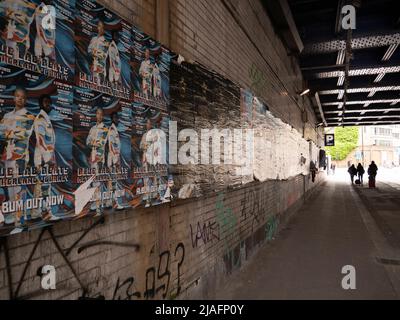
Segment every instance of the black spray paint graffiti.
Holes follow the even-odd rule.
[[[75,248],[79,254],[90,247],[107,245],[108,246],[128,247],[137,251],[140,247],[139,245],[131,242],[99,241],[93,241],[80,245],[83,239],[93,230],[99,225],[105,223],[105,217],[101,217],[87,229],[83,231],[79,237],[69,246],[62,248],[53,232],[53,226],[43,228],[37,238],[21,273],[15,291],[13,287],[12,271],[7,242],[8,238],[0,238],[0,253],[4,254],[6,263],[7,278],[9,287],[9,299],[27,299],[36,297],[43,294],[43,290],[39,289],[25,294],[22,296],[20,292],[23,282],[31,264],[34,255],[46,231],[50,234],[50,238],[72,274],[77,281],[82,292],[82,296],[77,299],[82,300],[105,300],[105,294],[89,295],[90,291],[88,287],[80,278],[69,259],[69,256]],[[165,299],[169,290],[171,273],[170,270],[170,260],[171,254],[168,250],[160,254],[159,259],[158,268],[151,267],[146,272],[146,287],[143,294],[135,289],[135,278],[131,277],[123,281],[118,279],[114,290],[112,299],[119,300],[145,297],[147,299],[153,298],[158,292],[162,292],[162,295]],[[185,248],[183,243],[178,243],[173,254],[175,259],[177,259],[177,279],[176,290],[173,294],[176,298],[181,292],[181,271],[185,256]],[[156,288],[156,274],[158,282],[163,281],[163,283]]]
[[[171,276],[171,271],[170,269],[171,251],[164,251],[159,256],[157,268],[153,266],[147,269],[145,275],[145,287],[143,294],[135,288],[135,277],[130,277],[123,282],[118,278],[113,295],[112,300],[131,300],[135,298],[139,299],[143,297],[145,299],[154,299],[160,292],[163,299],[167,298],[169,292]],[[179,296],[181,292],[181,270],[185,257],[185,247],[183,243],[179,243],[176,247],[174,253],[174,258],[178,258],[177,269],[177,283],[176,292],[170,294],[170,298]]]
[[[53,226],[48,226],[40,230],[39,235],[35,241],[32,249],[25,264],[21,274],[20,274],[16,289],[14,291],[12,279],[12,270],[9,258],[9,251],[7,243],[8,238],[3,238],[1,247],[5,250],[7,277],[9,286],[9,298],[12,300],[33,298],[39,296],[44,293],[42,289],[38,289],[22,295],[20,293],[26,275],[32,262],[35,253],[46,231],[50,236],[51,243],[56,247],[58,254],[60,254],[68,268],[78,283],[83,293],[83,297],[88,293],[88,288],[82,281],[68,257],[69,254],[76,245],[92,230],[98,225],[104,223],[105,219],[104,216],[91,225],[88,229],[84,231],[78,239],[67,249],[63,249],[53,231]]]
[[[264,188],[257,190],[246,190],[244,197],[241,202],[241,223],[248,219],[252,219],[251,228],[252,234],[256,228],[265,221],[268,213],[267,207],[268,195],[268,190]]]
[[[131,300],[135,297],[140,300],[142,294],[138,291],[134,291],[136,290],[135,285],[135,279],[134,277],[130,277],[121,283],[121,282],[120,278],[118,278],[114,291],[113,295],[112,300]]]
[[[209,221],[209,222],[201,224],[199,221],[195,227],[191,225],[190,226],[190,230],[192,246],[194,248],[198,248],[202,243],[205,245],[214,241],[219,241],[220,239],[220,225],[215,221]]]
[[[88,289],[86,285],[82,281],[68,257],[72,251],[86,236],[92,230],[97,226],[105,223],[105,218],[103,217],[94,222],[88,229],[84,230],[78,238],[69,248],[65,249],[62,248],[57,238],[53,232],[53,226],[48,226],[40,230],[39,234],[35,241],[32,249],[28,256],[23,268],[22,273],[18,275],[18,281],[14,290],[12,278],[13,274],[13,270],[11,267],[8,244],[8,238],[6,237],[0,239],[0,249],[3,249],[5,258],[6,266],[9,295],[9,299],[13,300],[34,298],[43,294],[43,290],[41,288],[22,295],[20,293],[26,275],[31,265],[34,255],[38,248],[45,233],[49,233],[51,242],[55,247],[63,259],[69,270],[79,284],[80,288],[83,292],[83,296],[87,295]]]
[[[244,250],[244,243],[242,243],[238,246],[232,246],[232,240],[235,236],[237,231],[238,219],[234,213],[232,208],[226,207],[224,201],[225,193],[219,193],[216,200],[215,209],[215,214],[216,220],[211,220],[204,223],[199,222],[195,225],[190,224],[190,234],[192,246],[194,249],[198,248],[202,245],[206,245],[216,241],[223,241],[223,259],[225,263],[227,273],[230,273],[233,268],[240,267],[240,262],[242,254]]]

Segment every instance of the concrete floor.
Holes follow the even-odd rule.
[[[398,299],[400,295],[400,230],[400,209],[396,201],[386,201],[384,207],[379,203],[383,196],[399,199],[400,187],[396,190],[396,185],[378,184],[378,189],[370,191],[365,187],[354,187],[349,184],[347,174],[339,171],[335,176],[319,187],[320,191],[304,205],[300,211],[281,232],[275,240],[265,245],[243,268],[232,275],[233,281],[217,292],[217,299],[241,299],[245,300],[276,299]],[[356,290],[346,290],[342,289],[342,266],[351,265],[356,268]]]

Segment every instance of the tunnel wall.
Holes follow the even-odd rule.
[[[322,171],[313,184],[309,175],[301,174],[286,180],[271,180],[264,182],[253,182],[235,190],[226,189],[194,199],[181,200],[150,209],[138,209],[107,216],[98,225],[94,219],[61,222],[53,227],[52,234],[39,230],[7,237],[7,243],[11,268],[7,271],[4,250],[0,251],[0,299],[10,298],[10,278],[14,297],[40,299],[70,299],[103,297],[107,299],[154,299],[213,298],[216,288],[232,279],[231,274],[246,263],[262,244],[273,239],[287,220],[325,178]],[[180,54],[189,62],[197,62],[225,77],[239,86],[251,90],[267,104],[272,114],[297,130],[305,139],[321,145],[321,132],[315,130],[316,120],[307,98],[296,95],[303,87],[300,69],[294,56],[290,56],[274,31],[271,22],[258,0],[207,1],[177,0],[134,0],[118,1],[102,1],[107,6]],[[41,288],[38,272],[43,265],[56,266],[57,289],[46,291]],[[164,7],[169,4],[169,15],[163,16],[159,7]],[[57,245],[64,250],[64,258],[58,250]],[[300,154],[293,153],[293,158],[300,159]],[[68,263],[76,270],[75,276]],[[303,108],[308,116],[302,116]]]

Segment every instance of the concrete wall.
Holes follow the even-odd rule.
[[[223,282],[230,280],[229,274],[244,264],[262,243],[272,239],[286,220],[324,178],[324,173],[320,173],[314,185],[308,176],[300,175],[286,181],[269,181],[262,183],[253,183],[237,190],[226,190],[203,198],[181,201],[151,209],[143,209],[106,216],[104,223],[94,227],[82,238],[85,233],[96,221],[92,219],[64,222],[55,225],[52,229],[56,242],[47,231],[35,247],[41,230],[7,237],[13,293],[17,291],[19,281],[18,297],[41,299],[77,299],[83,295],[82,285],[88,289],[86,297],[102,296],[108,299],[200,298],[212,298],[216,287]],[[269,105],[272,113],[302,133],[305,139],[311,139],[321,146],[321,141],[315,129],[315,118],[306,98],[297,98],[296,94],[302,87],[301,74],[295,58],[288,55],[278,36],[274,32],[270,21],[258,0],[227,0],[217,1],[169,0],[169,15],[164,16],[166,0],[111,0],[103,2],[151,35],[167,41],[172,50],[181,54],[189,61],[196,61],[214,70],[244,88],[250,88]],[[57,289],[52,291],[42,291],[37,270],[44,265],[55,265],[57,272]],[[3,249],[0,253],[0,298],[9,299],[8,273]],[[308,123],[302,123],[302,109],[308,113]],[[66,260],[58,253],[56,243],[67,255]],[[27,266],[28,259],[34,248],[32,263]],[[80,282],[76,278],[67,262],[71,263]],[[169,26],[169,32],[165,34],[165,25]]]

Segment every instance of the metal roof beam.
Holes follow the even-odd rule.
[[[370,76],[356,77],[352,77],[350,83],[349,90],[360,88],[374,88],[387,87],[400,86],[400,72],[398,73],[390,73],[386,75],[382,81],[378,83],[373,83],[374,75]],[[343,90],[343,88],[337,88],[337,78],[325,78],[323,79],[311,79],[307,80],[308,86],[314,90],[314,92],[318,91],[319,92],[329,90]]]
[[[398,99],[384,99],[380,100],[373,100],[355,101],[347,101],[346,104],[349,105],[353,105],[364,104],[364,105],[368,104],[368,105],[381,103],[383,104],[388,103],[393,104],[391,103],[396,103],[400,102],[400,100]],[[322,106],[340,106],[342,102],[338,101],[334,101],[336,102],[330,102],[322,103]]]
[[[382,47],[394,45],[400,43],[400,32],[395,32],[393,33],[389,33],[377,35],[371,35],[353,38],[351,42],[351,46],[353,50],[368,48],[378,47]],[[333,40],[306,44],[302,53],[304,55],[311,55],[335,52],[346,49],[346,39],[340,40],[335,39]]]
[[[394,43],[390,45],[382,59],[382,61],[389,61],[392,56],[398,47],[399,45],[399,43]]]
[[[375,75],[391,73],[400,73],[400,65],[394,65],[392,66],[386,66],[384,67],[380,66],[364,68],[354,68],[349,71],[349,77],[360,76]],[[336,77],[346,76],[344,71],[335,70],[337,71],[322,72],[312,73],[308,73],[308,78],[313,79],[338,78]]]
[[[327,124],[327,123],[325,119],[324,112],[322,108],[318,93],[315,93],[315,99],[317,106],[318,104],[318,109],[322,120],[326,128]]]
[[[384,115],[380,116],[349,116],[351,117],[346,116],[345,119],[351,120],[355,120],[362,119],[362,120],[367,119],[391,119],[393,118],[400,119],[400,115]],[[333,118],[328,118],[328,120],[338,120],[343,118],[341,117],[331,117]]]
[[[330,122],[328,123],[328,127],[348,126],[363,126],[382,125],[387,125],[400,124],[400,116],[399,119],[395,121],[391,120],[385,121],[387,120],[368,121],[363,122],[363,121],[357,122],[351,121],[353,122]]]
[[[361,93],[357,92],[347,93],[347,101],[360,101],[359,104],[367,104],[374,103],[374,101],[384,101],[381,103],[397,103],[400,97],[399,91],[372,91],[375,92],[373,96],[366,94],[368,93],[362,92]],[[340,102],[341,100],[335,95],[320,95],[320,97],[322,104],[327,103]]]
[[[386,113],[384,112],[400,111],[400,108],[387,108],[385,109],[348,109],[347,108],[346,113],[359,113],[376,112],[381,112]],[[327,114],[328,115],[330,114],[334,114],[338,113],[339,114],[343,112],[343,110],[331,110],[327,111],[324,111],[325,116],[328,118]]]
[[[396,91],[400,91],[400,86],[372,86],[368,87],[356,88],[351,88],[346,91],[350,94],[355,93],[368,93],[372,91],[379,92]],[[319,95],[336,95],[340,94],[340,92],[344,90],[340,89],[333,89],[331,90],[326,90],[318,91]]]

